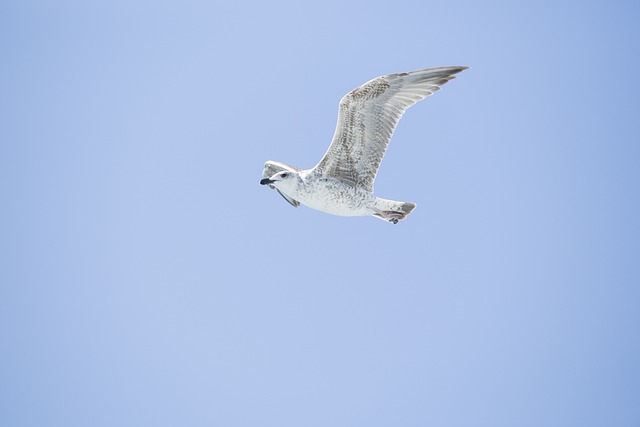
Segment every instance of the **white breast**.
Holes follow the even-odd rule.
[[[296,199],[311,208],[328,213],[341,216],[364,216],[372,214],[369,206],[372,205],[374,198],[371,194],[362,189],[347,185],[337,180],[329,178],[321,178],[313,180],[306,180],[304,186],[300,188]]]

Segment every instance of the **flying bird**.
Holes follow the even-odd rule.
[[[374,79],[348,93],[340,101],[337,125],[332,142],[324,156],[315,167],[305,170],[276,161],[266,161],[260,183],[274,189],[295,208],[302,204],[314,209],[339,216],[372,216],[394,224],[406,218],[416,207],[416,203],[387,200],[373,195],[373,184],[378,170],[395,128],[405,111],[410,107],[438,90],[458,73],[468,68],[463,66],[448,66],[386,75]]]

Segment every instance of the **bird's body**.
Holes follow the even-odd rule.
[[[406,217],[415,207],[415,203],[391,201],[373,196],[373,184],[378,169],[394,130],[404,111],[412,105],[428,96],[467,67],[441,67],[406,73],[398,73],[376,78],[345,95],[340,103],[338,122],[332,144],[320,162],[313,169],[303,170],[279,162],[267,161],[263,171],[263,178],[260,183],[274,188],[293,206],[304,204],[313,209],[340,216],[374,216],[389,222],[396,223]]]
[[[340,216],[360,216],[369,215],[368,207],[374,203],[375,197],[370,193],[361,188],[346,184],[334,178],[330,178],[324,177],[319,174],[307,173],[302,175],[302,182],[301,191],[295,191],[292,197],[309,207],[320,211]]]

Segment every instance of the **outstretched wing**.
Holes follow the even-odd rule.
[[[453,66],[428,69],[406,73],[397,73],[379,77],[368,82],[345,95],[340,102],[337,126],[331,145],[322,159],[314,169],[324,176],[335,178],[345,183],[373,191],[373,183],[379,167],[395,128],[406,109],[440,89],[440,86],[454,78],[454,74],[461,72],[468,67]]]
[[[277,173],[285,170],[294,172],[298,172],[301,170],[299,168],[292,166],[280,162],[270,161],[266,161],[262,174],[262,178],[270,178]],[[294,199],[293,199],[279,191],[279,190],[272,185],[269,185],[270,188],[274,189],[288,202],[294,207],[298,207],[301,203]]]

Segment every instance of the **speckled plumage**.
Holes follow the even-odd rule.
[[[406,109],[433,93],[467,67],[440,67],[405,73],[397,73],[379,77],[368,82],[345,95],[340,102],[338,121],[332,143],[320,162],[313,169],[303,170],[279,162],[267,161],[264,168],[261,183],[277,190],[288,202],[297,207],[301,203],[318,210],[336,215],[347,216],[361,216],[372,215],[389,222],[396,223],[404,218],[415,208],[415,204],[383,199],[373,196],[373,184],[379,167],[395,128]]]

